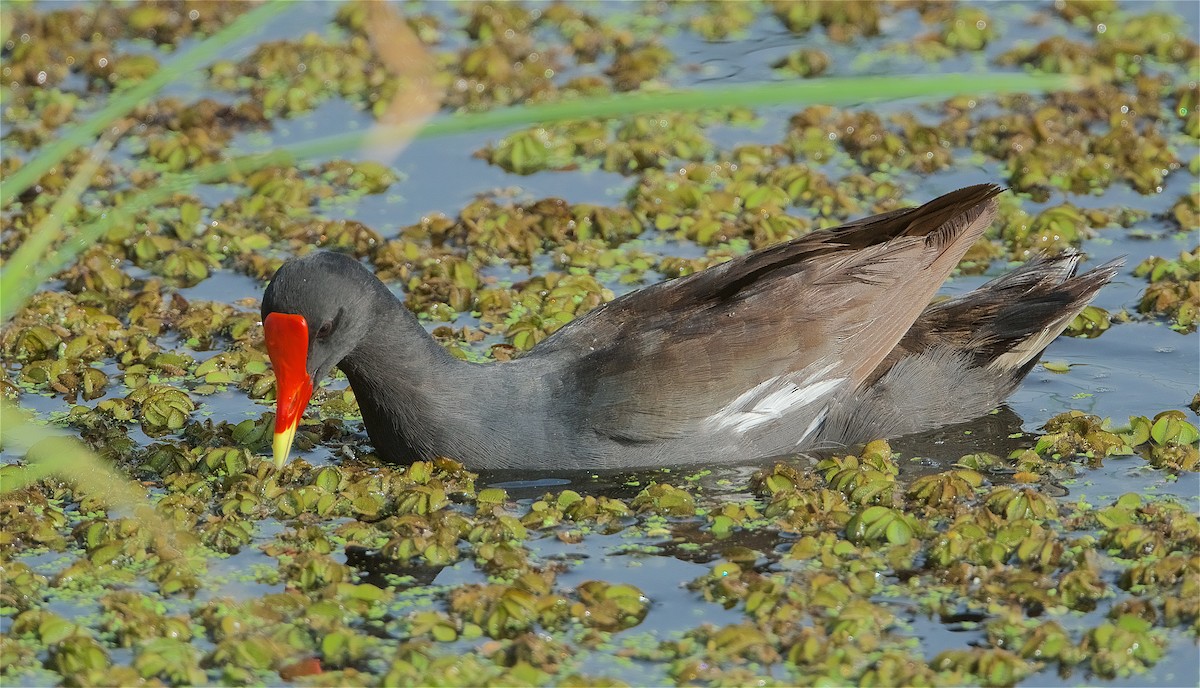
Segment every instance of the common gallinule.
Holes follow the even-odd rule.
[[[352,257],[323,251],[286,262],[274,276],[262,300],[266,342],[279,385],[274,458],[282,466],[313,387],[337,365],[348,377],[378,456],[397,463],[448,455],[473,469],[605,469],[738,461],[902,435],[969,420],[989,412],[1011,393],[1048,345],[1117,271],[1113,262],[1076,277],[1077,255],[1040,258],[963,296],[929,306],[938,288],[995,217],[998,186],[978,185],[952,192],[919,207],[888,212],[760,250],[683,278],[659,283],[618,298],[579,317],[512,362],[482,365],[459,361],[440,347],[385,285]]]

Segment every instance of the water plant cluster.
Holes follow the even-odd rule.
[[[298,459],[280,471],[245,448],[248,429],[225,424],[189,425],[179,439],[153,443],[126,471],[155,487],[155,523],[115,514],[101,501],[52,479],[3,495],[4,608],[12,620],[4,644],[7,676],[28,681],[107,683],[295,680],[319,684],[540,682],[621,683],[582,671],[580,658],[603,654],[631,681],[640,662],[660,666],[662,678],[685,683],[860,681],[887,684],[1010,684],[1043,670],[1105,678],[1145,671],[1163,656],[1171,628],[1195,632],[1200,616],[1196,548],[1200,522],[1183,504],[1130,493],[1102,504],[1058,500],[1042,488],[1088,470],[1077,461],[1144,461],[1176,470],[1195,470],[1197,429],[1172,411],[1116,434],[1082,413],[1055,417],[1033,447],[1006,458],[980,453],[906,483],[898,456],[884,441],[870,444],[857,456],[835,456],[808,469],[787,461],[758,471],[735,490],[701,474],[590,494],[586,487],[517,500],[446,459],[389,471],[366,460],[319,467]],[[635,585],[594,579],[563,584],[573,565],[546,543],[583,545],[616,535],[643,558],[673,556],[700,563],[704,572],[684,582],[698,605],[732,610],[725,625],[699,624],[674,639],[648,639],[635,633],[648,614],[675,615]],[[987,642],[923,656],[914,627],[923,619],[980,630]],[[475,570],[463,584],[436,585],[445,567]],[[7,465],[0,478],[21,470]]]
[[[415,204],[397,167],[351,154],[267,165],[175,191],[82,247],[0,329],[0,395],[72,435],[146,494],[140,509],[73,476],[47,475],[5,440],[0,497],[0,682],[19,684],[194,684],[407,685],[565,683],[1008,685],[1024,681],[1098,682],[1135,675],[1191,683],[1200,670],[1185,660],[1200,633],[1200,532],[1195,493],[1200,399],[1171,399],[1114,421],[1060,407],[1012,431],[1011,448],[938,455],[880,442],[823,457],[700,471],[576,477],[564,488],[471,473],[449,458],[403,466],[381,465],[366,447],[353,395],[341,380],[320,389],[295,441],[301,458],[278,470],[268,461],[275,380],[264,352],[256,300],[264,282],[286,258],[321,247],[355,254],[397,289],[443,345],[465,359],[506,361],[615,295],[868,213],[894,209],[954,186],[961,175],[1008,185],[995,226],[959,266],[965,280],[1041,252],[1096,251],[1135,238],[1119,307],[1089,306],[1067,335],[1109,341],[1126,328],[1157,326],[1194,351],[1199,302],[1197,48],[1182,12],[1107,2],[1067,0],[1035,7],[963,3],[771,1],[616,5],[492,3],[416,5],[401,20],[429,56],[428,82],[447,114],[693,85],[714,77],[695,52],[711,48],[760,79],[797,80],[903,68],[937,73],[985,69],[1075,75],[1075,89],[848,107],[814,104],[765,111],[730,102],[707,110],[579,119],[509,129],[421,165],[464,165],[528,189],[566,174],[603,187],[584,202],[497,187],[438,211]],[[192,77],[205,96],[154,95],[107,127],[108,155],[76,150],[3,205],[1,242],[9,285],[11,258],[49,219],[85,227],[168,179],[321,127],[388,121],[413,86],[372,33],[372,2],[326,7],[301,37],[271,37],[220,57]],[[236,21],[248,4],[211,2],[4,6],[0,178],[10,178],[111,99],[152,80],[178,52]],[[56,207],[86,165],[97,166],[77,204]]]

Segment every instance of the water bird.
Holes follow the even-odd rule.
[[[1078,254],[1038,257],[970,292],[930,305],[935,293],[996,216],[999,187],[984,184],[956,190],[921,205],[875,215],[755,251],[682,278],[661,282],[621,296],[575,319],[511,362],[483,364],[460,361],[435,342],[405,305],[356,258],[319,251],[284,262],[272,279],[261,301],[265,341],[278,384],[274,460],[282,467],[313,389],[336,366],[348,377],[374,450],[385,461],[403,463],[446,455],[471,469],[592,470],[723,463],[833,448],[924,431],[977,418],[1001,404],[1037,362],[1041,353],[1116,273],[1119,261],[1077,275]]]

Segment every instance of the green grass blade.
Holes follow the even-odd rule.
[[[46,217],[30,231],[28,237],[13,254],[0,274],[0,322],[6,321],[28,297],[34,287],[45,280],[39,275],[34,275],[35,267],[42,262],[45,251],[64,235],[63,225],[75,218],[79,200],[91,182],[101,163],[111,149],[113,142],[112,137],[106,136],[94,146],[90,155],[80,166],[64,190],[56,200]]]
[[[964,94],[980,95],[1057,90],[1077,87],[1079,81],[1067,76],[1012,73],[984,75],[960,74],[901,78],[893,77],[850,77],[791,82],[777,82],[669,92],[623,94],[555,103],[517,106],[478,113],[452,115],[429,123],[415,133],[418,138],[446,136],[474,131],[541,124],[593,117],[613,117],[670,111],[713,109],[733,106],[758,107],[778,105],[843,104],[892,99],[949,97]],[[0,322],[9,318],[40,284],[67,266],[79,253],[100,240],[117,222],[128,222],[139,213],[168,200],[172,194],[186,192],[198,184],[223,181],[234,173],[246,174],[271,165],[290,165],[304,159],[355,152],[369,139],[376,144],[393,136],[399,141],[414,136],[413,124],[405,123],[334,135],[282,147],[272,152],[243,156],[227,161],[201,166],[188,173],[164,175],[155,187],[128,198],[120,208],[80,228],[46,258],[31,255],[24,265],[12,259],[3,274],[4,293],[0,303]]]
[[[132,196],[104,215],[79,227],[60,245],[47,255],[19,265],[15,259],[6,264],[1,279],[6,288],[0,301],[0,323],[10,318],[39,286],[58,272],[67,267],[78,254],[100,241],[113,227],[133,221],[141,213],[157,205],[167,202],[174,194],[188,192],[198,184],[222,181],[235,173],[244,174],[272,165],[290,164],[291,156],[277,153],[241,157],[235,160],[204,166],[191,173],[165,175],[154,187]]]
[[[916,98],[947,98],[959,95],[985,96],[1018,92],[1042,92],[1077,88],[1077,80],[1069,76],[1016,73],[952,74],[899,77],[894,76],[836,77],[798,81],[749,84],[690,90],[624,94],[543,104],[517,106],[477,113],[447,117],[429,122],[417,135],[419,139],[487,129],[515,126],[528,126],[565,120],[625,116],[671,111],[788,105],[803,106],[818,104],[843,105],[885,100]]]
[[[1071,76],[1016,73],[952,74],[906,77],[842,77],[789,82],[776,82],[689,90],[623,94],[543,104],[514,106],[476,113],[450,115],[428,122],[414,134],[416,138],[431,138],[484,130],[544,124],[567,120],[626,116],[673,111],[716,109],[736,106],[753,107],[792,105],[799,107],[816,104],[843,105],[882,100],[917,98],[947,98],[959,95],[985,96],[1021,92],[1043,92],[1079,88],[1079,80]],[[389,130],[397,138],[413,135],[411,123],[389,126],[380,125],[369,130],[339,134],[281,147],[277,152],[293,156],[293,160],[348,153],[360,147],[368,135],[386,140]]]
[[[20,476],[9,475],[0,491],[10,491],[53,474],[73,484],[80,492],[96,496],[105,504],[129,513],[154,536],[157,554],[164,559],[178,557],[195,539],[189,534],[178,530],[155,511],[150,497],[141,486],[118,473],[93,453],[78,438],[66,436],[34,422],[30,414],[6,401],[0,401],[0,425],[3,429],[5,447],[27,452],[28,464]]]
[[[233,42],[252,33],[286,9],[292,0],[272,0],[246,13],[215,34],[201,41],[188,51],[179,55],[147,79],[127,89],[114,94],[106,106],[47,146],[6,179],[0,192],[0,207],[5,207],[15,198],[31,187],[47,172],[78,148],[88,145],[111,123],[129,112],[168,84],[210,62]]]

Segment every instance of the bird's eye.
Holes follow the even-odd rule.
[[[325,321],[318,329],[316,333],[316,338],[324,338],[328,336],[332,331],[333,327],[333,323],[330,321]]]

